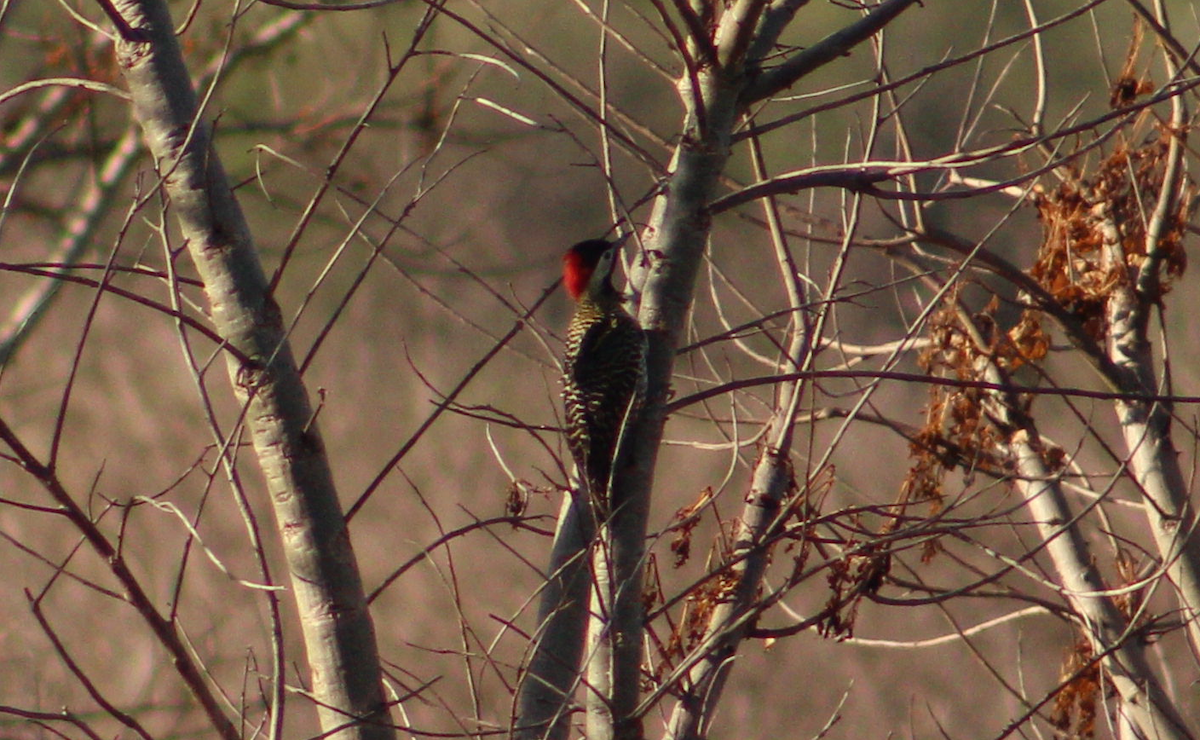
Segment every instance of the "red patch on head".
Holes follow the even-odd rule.
[[[586,292],[594,265],[586,264],[584,257],[575,250],[570,250],[563,256],[563,282],[566,290],[572,299],[577,300]]]

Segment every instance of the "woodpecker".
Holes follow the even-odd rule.
[[[576,307],[568,330],[564,362],[563,391],[568,446],[588,493],[601,510],[607,512],[609,480],[623,431],[639,410],[645,390],[646,337],[639,324],[622,306],[621,296],[612,283],[615,255],[622,242],[594,239],[581,242],[570,248],[563,257],[563,282]]]

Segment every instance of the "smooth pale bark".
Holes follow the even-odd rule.
[[[645,266],[633,275],[641,300],[638,317],[648,337],[646,402],[639,423],[631,430],[628,460],[615,473],[611,552],[612,580],[615,589],[609,627],[613,642],[611,710],[617,724],[616,737],[620,740],[641,735],[640,721],[631,718],[638,704],[642,653],[643,614],[642,591],[648,511],[658,450],[662,440],[675,355],[694,296],[696,277],[707,244],[709,221],[703,210],[712,198],[729,154],[729,138],[737,113],[737,89],[714,73],[701,76],[706,125],[702,130],[690,114],[681,146],[677,151],[664,193],[656,202],[644,238],[646,249]],[[687,81],[681,98],[691,99]]]
[[[612,702],[615,668],[614,640],[620,638],[612,631],[612,616],[616,585],[612,578],[612,563],[608,544],[611,540],[605,528],[601,528],[601,534],[591,554],[591,580],[590,616],[587,627],[587,660],[585,706],[585,737],[589,740],[613,740],[618,731],[618,722],[614,715]]]
[[[662,440],[675,357],[694,298],[696,279],[708,240],[712,217],[707,209],[718,193],[719,181],[729,157],[732,132],[746,106],[791,84],[867,39],[916,0],[887,0],[862,19],[819,42],[803,64],[780,65],[770,74],[761,73],[747,54],[771,49],[804,1],[738,0],[722,14],[709,46],[692,38],[688,56],[711,62],[685,74],[678,82],[680,100],[686,108],[681,134],[663,189],[656,200],[642,240],[646,250],[638,255],[631,280],[640,299],[637,316],[648,336],[647,398],[639,423],[632,429],[628,461],[615,472],[614,498],[621,497],[612,521],[611,566],[615,592],[609,626],[613,641],[611,710],[618,740],[640,737],[643,729],[634,714],[639,696],[643,619],[641,576],[645,565],[646,521],[658,452]]]
[[[1066,504],[1057,476],[1046,467],[1036,432],[1019,428],[1010,436],[1009,449],[1019,473],[1017,487],[1025,499],[1060,581],[1064,594],[1081,621],[1081,626],[1120,698],[1117,709],[1141,740],[1186,740],[1192,737],[1166,694],[1156,680],[1146,660],[1140,638],[1130,634],[1130,625],[1109,597],[1103,593],[1106,589]]]
[[[797,411],[803,391],[803,380],[780,384],[772,416],[741,512],[735,524],[727,578],[720,579],[727,584],[709,618],[704,635],[692,652],[696,661],[671,691],[680,698],[672,711],[666,735],[666,740],[696,740],[707,736],[739,646],[753,620],[764,575],[771,556],[771,540],[778,526],[785,499],[796,486],[790,455]],[[762,201],[790,305],[796,309],[791,322],[790,339],[779,361],[782,371],[811,368],[814,359],[812,339],[821,334],[828,312],[824,310],[815,322],[809,320],[802,308],[808,303],[806,287],[789,250],[775,202]],[[755,142],[752,146],[756,179],[767,175],[761,149]],[[840,282],[841,269],[834,269],[826,293],[831,296]]]
[[[636,314],[648,337],[646,401],[638,422],[630,429],[626,456],[614,471],[611,534],[594,555],[593,574],[599,582],[593,601],[593,622],[589,629],[588,736],[593,740],[640,738],[644,734],[636,710],[640,693],[643,627],[642,582],[649,503],[659,448],[662,440],[675,357],[694,298],[696,279],[708,241],[711,224],[710,204],[714,202],[730,150],[732,131],[747,106],[794,83],[803,76],[848,52],[918,0],[886,0],[860,21],[838,31],[800,55],[798,61],[763,74],[754,61],[774,51],[779,35],[808,0],[740,0],[727,6],[711,39],[689,38],[688,57],[706,62],[685,73],[677,84],[685,113],[678,145],[661,192],[655,202],[630,279],[639,301]],[[757,532],[760,514],[748,513],[747,526]],[[756,583],[759,576],[749,564],[745,583]],[[701,724],[711,704],[690,720]],[[732,632],[729,649],[734,649],[741,634]],[[764,468],[761,477],[778,475]],[[725,673],[711,676],[721,682]]]
[[[1172,436],[1172,407],[1165,402],[1128,400],[1114,403],[1126,445],[1129,468],[1146,503],[1145,510],[1158,552],[1177,593],[1181,613],[1194,649],[1200,651],[1200,536],[1197,517]],[[1091,214],[1103,239],[1103,263],[1105,269],[1124,274],[1108,292],[1106,306],[1108,351],[1115,369],[1113,374],[1118,388],[1129,393],[1151,396],[1167,392],[1155,378],[1155,364],[1148,334],[1151,315],[1160,299],[1162,290],[1160,275],[1164,256],[1160,242],[1167,222],[1179,211],[1184,143],[1176,135],[1170,142],[1158,200],[1145,225],[1145,258],[1138,269],[1127,264],[1120,225],[1116,222],[1111,202],[1102,199]],[[1183,130],[1184,105],[1179,98],[1173,100],[1175,131]]]
[[[519,687],[513,733],[514,740],[566,740],[569,734],[574,692],[579,683],[580,669],[588,611],[589,591],[588,549],[594,535],[593,517],[578,497],[566,496],[561,508],[550,561],[550,570],[540,598],[538,617],[539,630],[535,637],[533,653]]]
[[[214,326],[228,345],[226,355],[234,392],[245,407],[244,419],[268,487],[287,560],[311,670],[311,686],[324,732],[339,739],[390,740],[394,735],[383,695],[378,651],[353,550],[309,401],[284,332],[281,312],[273,299],[245,220],[214,149],[176,39],[168,9],[162,0],[116,0],[114,6],[134,32],[117,42],[117,59],[128,83],[134,109],[191,256],[204,283]]]
[[[1046,464],[1046,452],[1034,424],[1021,409],[1020,402],[1012,392],[993,392],[990,396],[990,413],[1007,439],[1003,443],[1017,470],[1016,487],[1024,499],[1057,576],[1060,589],[1078,619],[1078,625],[1118,694],[1117,714],[1139,740],[1189,740],[1192,736],[1168,695],[1160,686],[1145,657],[1143,644],[1107,593],[1107,589],[1089,549],[1070,510],[1057,473]],[[980,374],[991,383],[1004,384],[1008,380],[991,361],[982,356],[976,361]],[[974,335],[977,346],[986,346],[963,311],[959,317]]]

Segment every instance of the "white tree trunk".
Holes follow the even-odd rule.
[[[283,328],[281,312],[269,290],[249,229],[214,149],[175,36],[173,22],[163,0],[115,0],[115,7],[136,35],[117,43],[117,59],[128,83],[134,109],[190,253],[205,286],[214,325],[229,345],[225,353],[234,392],[245,407],[244,419],[267,483],[288,564],[308,655],[313,691],[324,732],[341,740],[389,740],[395,735],[383,697],[379,656],[357,564],[324,449],[307,396]]]

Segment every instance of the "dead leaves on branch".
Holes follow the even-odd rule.
[[[1196,204],[1195,187],[1188,181],[1157,234],[1150,234],[1151,214],[1159,200],[1168,165],[1173,129],[1147,112],[1088,175],[1079,164],[1059,170],[1060,182],[1054,189],[1035,188],[1032,200],[1042,227],[1042,241],[1029,274],[1047,294],[1079,322],[1087,336],[1100,345],[1108,338],[1108,304],[1117,288],[1153,289],[1153,293],[1136,296],[1145,305],[1158,305],[1187,266],[1184,238]],[[1050,340],[1039,309],[1024,307],[1015,323],[1003,327],[1000,299],[994,296],[982,310],[969,314],[963,295],[967,281],[954,285],[926,326],[931,342],[918,361],[926,373],[967,381],[981,380],[989,363],[1008,376],[1027,366],[1040,366],[1050,349]],[[910,440],[911,467],[899,491],[901,504],[927,501],[935,512],[944,494],[945,475],[956,467],[1004,474],[997,430],[985,411],[990,392],[980,389],[933,386],[925,410],[924,424]],[[1141,94],[1146,84],[1126,69],[1122,84],[1130,96]],[[1065,462],[1062,450],[1049,448],[1047,465],[1059,470]],[[1154,281],[1137,280],[1150,258],[1159,273]],[[1018,398],[1020,414],[1030,414],[1032,397]],[[1129,143],[1149,121],[1151,131],[1136,146]]]
[[[1106,340],[1105,305],[1115,287],[1130,284],[1153,250],[1162,272],[1155,295],[1140,296],[1145,301],[1156,305],[1186,268],[1184,237],[1195,206],[1194,187],[1188,182],[1182,197],[1176,198],[1174,207],[1157,239],[1148,238],[1148,225],[1164,179],[1171,137],[1175,135],[1165,123],[1155,122],[1153,133],[1137,147],[1122,141],[1100,164],[1095,173],[1087,178],[1074,171],[1053,190],[1036,189],[1033,199],[1044,234],[1037,260],[1029,272],[1049,294],[1075,316],[1095,342]],[[1118,239],[1121,262],[1105,258],[1106,239]]]
[[[909,452],[912,464],[901,486],[897,507],[928,501],[930,516],[938,513],[942,507],[946,474],[959,467],[965,475],[981,469],[998,476],[1004,474],[1004,464],[997,453],[1001,440],[998,431],[985,412],[986,390],[981,388],[931,385],[923,424],[910,439]],[[927,328],[931,342],[917,360],[927,374],[967,381],[981,380],[981,369],[990,362],[1010,374],[1027,365],[1036,365],[1047,355],[1051,341],[1042,326],[1039,314],[1032,310],[1024,310],[1014,325],[1004,330],[998,317],[999,299],[993,298],[984,309],[970,316],[964,314],[960,301],[961,287],[949,292],[942,307],[932,315]],[[929,562],[938,550],[937,540],[930,540],[925,546],[922,561]],[[1032,399],[1026,398],[1022,410],[1028,412]]]
[[[737,613],[753,615],[745,626],[749,629],[757,618],[757,612],[763,608],[761,583],[749,598],[736,594],[744,587],[743,578],[748,558],[766,558],[766,568],[775,556],[791,556],[789,580],[794,584],[803,579],[804,567],[813,544],[812,527],[808,519],[807,500],[824,498],[835,481],[834,467],[828,466],[801,489],[793,479],[767,528],[751,535],[737,519],[722,519],[714,501],[714,490],[705,487],[695,501],[677,510],[671,529],[675,533],[670,543],[674,571],[683,568],[690,560],[695,534],[705,515],[710,513],[717,528],[704,565],[706,572],[685,594],[674,611],[668,609],[663,596],[662,577],[655,558],[648,564],[645,582],[649,584],[643,597],[647,613],[661,612],[666,630],[658,630],[653,623],[646,627],[652,643],[656,648],[657,660],[648,674],[653,683],[659,683],[704,642],[713,626],[713,615],[719,607],[739,598],[746,599]]]
[[[706,487],[697,500],[692,503],[681,508],[675,514],[673,527],[675,535],[670,544],[670,549],[674,556],[674,567],[679,568],[686,564],[690,557],[693,532],[700,523],[700,515],[703,509],[712,501],[713,491],[711,487]]]
[[[1050,721],[1056,730],[1056,739],[1094,738],[1097,720],[1104,707],[1113,708],[1116,693],[1112,680],[1104,672],[1088,638],[1078,632],[1075,641],[1066,649],[1060,675],[1061,686],[1056,692],[1050,714]],[[1143,607],[1146,596],[1146,587],[1128,588],[1139,583],[1146,584],[1145,579],[1139,577],[1137,564],[1130,552],[1122,548],[1117,551],[1113,563],[1113,568],[1116,578],[1112,600],[1128,621],[1132,630],[1142,631],[1151,620]],[[1139,634],[1131,639],[1146,639]]]
[[[1090,641],[1080,634],[1065,656],[1062,669],[1063,686],[1057,691],[1049,720],[1056,730],[1055,738],[1094,738],[1099,704],[1104,686],[1108,689],[1107,693],[1113,694],[1111,681],[1104,681],[1102,687],[1102,672],[1098,661],[1094,659]]]
[[[1134,144],[1139,126],[1134,126],[1088,175],[1080,164],[1060,170],[1056,188],[1035,188],[1032,199],[1042,228],[1042,240],[1029,274],[1050,297],[1077,320],[1088,337],[1102,347],[1109,338],[1110,303],[1121,292],[1145,309],[1162,308],[1162,298],[1187,268],[1184,240],[1197,202],[1194,184],[1186,180],[1172,198],[1163,198],[1163,182],[1169,182],[1171,148],[1177,132],[1147,111],[1138,125],[1150,124],[1150,133]],[[953,286],[927,325],[931,343],[919,360],[926,373],[964,380],[982,380],[989,365],[1009,377],[1022,367],[1040,367],[1051,345],[1039,310],[1026,306],[1012,326],[1001,326],[1000,298],[995,297],[979,312],[971,314],[963,299],[964,283]],[[945,495],[945,475],[957,466],[1004,474],[1004,424],[988,413],[993,392],[972,388],[932,387],[923,426],[910,440],[912,465],[901,489],[901,502],[928,501],[935,510]],[[1090,738],[1111,694],[1112,682],[1104,675],[1089,640],[1081,635],[1068,649],[1049,718],[1060,738]],[[1138,567],[1127,551],[1119,550],[1113,567],[1121,587],[1110,597],[1135,630],[1144,628],[1150,619],[1144,609],[1145,587],[1139,587]],[[1114,105],[1125,105],[1146,90],[1146,83],[1125,74],[1114,90]],[[1042,453],[1049,471],[1061,471],[1069,463],[1065,450],[1048,444]],[[1030,419],[1032,397],[1011,397],[1006,402],[1020,406],[1012,410]],[[1169,204],[1156,227],[1154,212],[1164,202]]]
[[[891,555],[885,544],[872,542],[862,543],[850,542],[847,547],[854,553],[832,563],[828,575],[830,595],[816,630],[825,638],[852,638],[859,607],[864,597],[878,593],[891,567]]]
[[[1057,186],[1035,190],[1031,200],[1042,226],[1042,239],[1028,273],[1044,292],[1077,320],[1091,339],[1102,344],[1107,338],[1108,303],[1117,287],[1135,287],[1146,304],[1157,304],[1187,266],[1183,240],[1194,209],[1194,187],[1188,182],[1157,233],[1150,233],[1151,214],[1160,197],[1174,131],[1147,112],[1142,123],[1151,123],[1150,134],[1134,145],[1135,125],[1087,175],[1084,161],[1059,170]],[[895,544],[907,536],[903,529],[921,525],[942,514],[949,496],[947,476],[958,468],[968,480],[978,471],[1002,479],[1013,474],[1005,449],[1009,430],[996,414],[996,390],[936,385],[931,386],[921,427],[909,436],[910,466],[893,503],[870,510],[884,521],[873,532],[858,512],[822,518],[827,525],[836,520],[854,534],[832,540],[814,537],[812,512],[799,505],[785,516],[790,523],[782,537],[801,550],[794,558],[795,574],[811,552],[825,556],[826,595],[823,608],[806,622],[831,639],[852,635],[859,605],[886,582]],[[1022,295],[1006,304],[995,295],[981,308],[969,307],[965,292],[987,287],[964,278],[950,288],[926,325],[930,343],[918,360],[928,375],[973,382],[986,379],[992,367],[1004,378],[1042,367],[1052,344],[1043,312]],[[656,640],[659,660],[651,680],[661,681],[703,641],[715,608],[729,599],[737,584],[730,569],[732,524],[721,520],[708,565],[711,571],[665,616],[669,629]],[[1072,649],[1053,711],[1053,723],[1062,732],[1085,738],[1093,731],[1102,682],[1085,643]],[[711,505],[711,491],[677,514],[671,547],[677,569],[688,563],[701,512]],[[1061,472],[1069,462],[1067,451],[1046,443],[1041,448],[1047,469]],[[1031,418],[1034,396],[1010,394],[1004,401],[1016,414]],[[1116,92],[1124,102],[1145,92],[1145,85],[1132,76]],[[943,547],[936,536],[924,536],[920,560],[929,563]],[[1128,616],[1139,611],[1141,593],[1113,598]],[[1158,280],[1138,281],[1149,263],[1158,271]],[[1117,571],[1127,583],[1133,576],[1128,564],[1118,563]],[[662,606],[661,590],[647,607]]]

